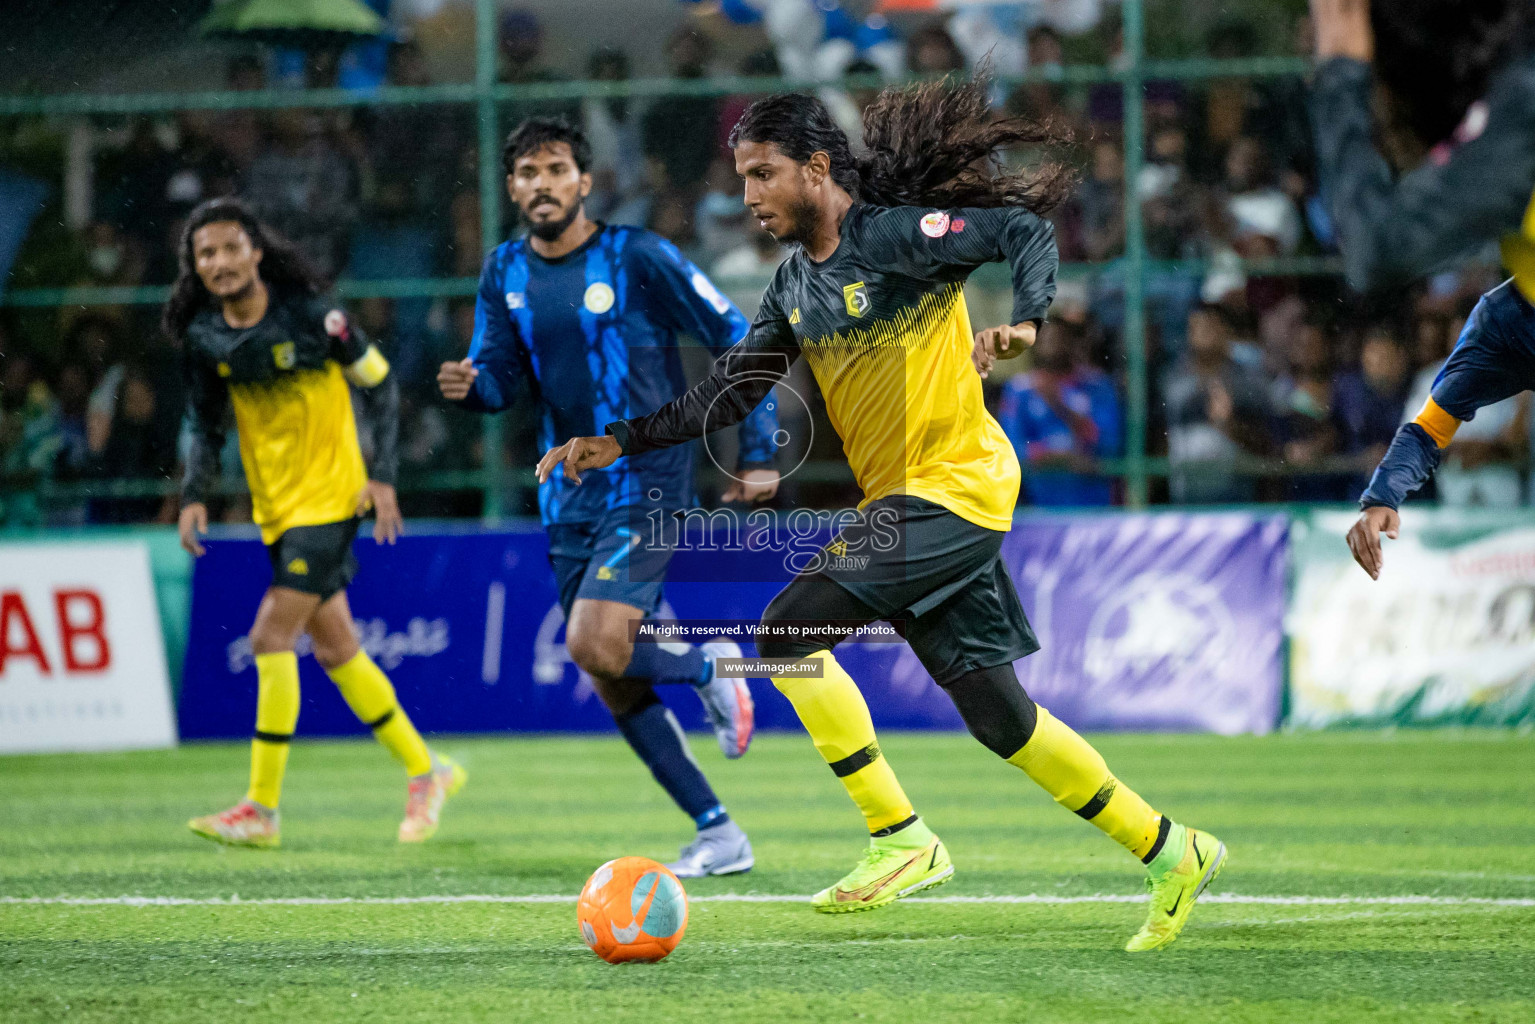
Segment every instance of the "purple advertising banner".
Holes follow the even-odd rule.
[[[1266,732],[1276,725],[1279,715],[1286,527],[1282,517],[1166,514],[1023,518],[1016,523],[1002,550],[1044,649],[1017,663],[1020,679],[1035,699],[1078,728]],[[349,593],[364,645],[393,678],[403,704],[425,731],[606,731],[613,726],[592,687],[568,658],[544,534],[537,527],[496,531],[418,528],[392,549],[359,539],[360,572]],[[246,632],[270,575],[265,551],[253,537],[211,540],[194,573],[191,623],[179,713],[183,738],[241,737],[250,734],[256,681]],[[789,576],[780,552],[692,550],[675,555],[661,618],[754,621]],[[838,648],[838,659],[858,682],[880,728],[962,729],[960,718],[905,645],[848,643]],[[299,729],[306,736],[364,733],[311,658],[302,658],[303,706]],[[798,729],[793,710],[767,680],[752,680],[760,727]],[[674,685],[661,694],[688,728],[706,728],[696,696]]]

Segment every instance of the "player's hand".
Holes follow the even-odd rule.
[[[438,386],[443,397],[451,401],[459,401],[466,398],[472,388],[478,372],[469,357],[457,362],[446,362],[441,365],[437,377]]]
[[[972,361],[983,380],[988,377],[991,370],[997,360],[1016,358],[1025,350],[1034,345],[1036,338],[1036,326],[1031,322],[1018,325],[1006,325],[987,329],[976,333],[972,355]]]
[[[1370,19],[1369,0],[1309,0],[1314,29],[1316,57],[1320,59],[1341,56],[1368,63],[1373,60],[1374,37]]]
[[[562,466],[565,478],[579,484],[581,471],[608,467],[622,455],[618,440],[610,435],[591,437],[578,437],[548,451],[539,462],[536,472],[540,484],[546,481],[556,468]]]
[[[740,503],[753,504],[769,501],[775,496],[782,479],[778,470],[745,470],[739,478],[734,479],[722,496],[721,500],[726,503]]]
[[[374,511],[375,521],[373,533],[375,541],[380,544],[394,544],[403,531],[403,518],[400,511],[395,486],[370,479],[358,498],[356,512],[358,516],[364,515],[370,508]]]
[[[1384,506],[1372,506],[1364,510],[1347,534],[1347,543],[1356,562],[1374,579],[1378,579],[1383,563],[1383,554],[1380,539],[1381,533],[1394,540],[1399,536],[1400,518],[1397,511]]]
[[[198,501],[187,505],[181,510],[178,521],[178,532],[181,547],[195,557],[200,557],[206,552],[197,537],[208,534],[208,517],[206,505]]]

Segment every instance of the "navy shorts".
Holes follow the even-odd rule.
[[[590,522],[548,525],[547,530],[550,546],[549,559],[557,581],[560,603],[568,620],[575,600],[582,598],[617,602],[636,607],[646,616],[653,614],[661,600],[665,576],[673,551],[661,537],[654,537],[650,519],[634,508],[610,509],[603,519]]]

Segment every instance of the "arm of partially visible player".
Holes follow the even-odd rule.
[[[219,476],[220,456],[224,445],[229,402],[227,384],[188,350],[183,367],[188,397],[187,418],[190,438],[181,490],[182,509],[178,521],[179,541],[185,550],[198,558],[206,552],[197,537],[207,533],[208,522],[206,499],[213,482]]]
[[[630,247],[642,259],[643,281],[651,314],[676,329],[691,334],[718,357],[745,338],[752,326],[738,308],[693,264],[670,241],[658,237]],[[752,478],[751,497],[766,499],[777,487],[775,434],[779,430],[775,404],[765,397],[738,426],[739,452],[737,462],[738,485],[748,473],[759,474],[774,473],[770,480],[765,475]],[[733,485],[731,494],[743,489]]]
[[[1489,333],[1480,307],[1433,385],[1432,393],[1414,419],[1399,429],[1360,500],[1362,514],[1348,533],[1348,543],[1358,564],[1377,579],[1383,561],[1379,538],[1382,531],[1394,539],[1399,525],[1398,508],[1408,495],[1420,488],[1433,473],[1461,423],[1471,420],[1479,408],[1491,405],[1524,391],[1531,382],[1510,366],[1495,333]]]
[[[360,418],[366,424],[373,443],[372,457],[367,468],[368,481],[357,499],[356,511],[359,516],[371,509],[375,516],[374,535],[376,542],[393,544],[404,528],[396,491],[398,467],[399,389],[397,378],[379,347],[338,308],[328,308],[322,315],[323,330],[330,340],[333,358],[342,365],[344,374],[358,396]]]
[[[469,411],[491,413],[502,411],[513,404],[525,378],[518,331],[509,314],[501,286],[501,270],[498,251],[491,251],[484,263],[476,296],[474,330],[467,359],[442,365],[437,380],[444,397]]]
[[[1318,67],[1312,89],[1312,111],[1319,178],[1334,221],[1348,281],[1355,289],[1368,290],[1409,280],[1478,245],[1517,229],[1531,200],[1531,184],[1535,179],[1535,66],[1526,61],[1502,74],[1488,98],[1487,121],[1480,135],[1456,149],[1444,163],[1429,162],[1396,180],[1376,146],[1371,106],[1372,78],[1369,64],[1347,56],[1333,56]]]

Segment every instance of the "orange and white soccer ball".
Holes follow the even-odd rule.
[[[667,956],[682,939],[688,923],[687,895],[677,877],[666,866],[644,857],[622,857],[598,867],[584,887],[578,901],[578,923],[584,941],[598,956],[611,963],[658,961]]]

